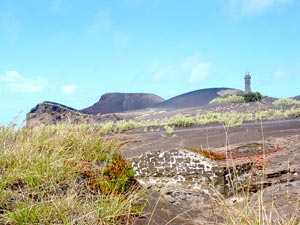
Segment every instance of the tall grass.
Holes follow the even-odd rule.
[[[119,145],[117,140],[103,140],[101,131],[90,126],[82,125],[66,125],[43,126],[15,131],[6,127],[0,127],[0,224],[113,224],[122,221],[129,222],[140,209],[137,204],[139,200],[139,194],[129,185],[128,181],[134,175],[130,168],[130,164],[126,164],[118,152]]]
[[[300,224],[300,200],[299,196],[293,196],[289,191],[290,186],[289,182],[280,184],[276,187],[269,187],[268,190],[264,188],[264,185],[258,185],[256,193],[250,192],[250,186],[251,180],[256,179],[252,175],[244,182],[239,182],[235,183],[234,180],[230,180],[230,182],[235,191],[233,196],[229,198],[220,194],[216,190],[214,195],[210,195],[210,199],[216,204],[219,209],[219,216],[225,221],[221,224],[236,225],[244,224],[247,225],[269,225],[273,224],[284,225],[293,225]],[[267,177],[265,160],[265,141],[264,130],[262,120],[266,113],[266,111],[262,111],[260,106],[256,115],[256,119],[260,121],[261,126],[262,152],[261,173],[260,183]],[[228,136],[229,127],[224,125],[228,147],[229,148],[230,144]],[[228,166],[234,165],[234,161],[228,154]],[[238,176],[237,172],[233,171],[234,175]],[[275,196],[275,192],[279,192],[279,195]],[[268,202],[266,199],[267,195],[269,197]],[[286,205],[286,207],[281,208],[282,205]],[[289,167],[289,160],[287,164]]]

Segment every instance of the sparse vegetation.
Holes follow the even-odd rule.
[[[101,129],[104,134],[108,134],[114,132],[115,130],[114,122],[112,121],[108,121],[110,122],[102,123],[101,125]]]
[[[138,123],[132,120],[118,120],[116,124],[115,131],[120,133],[121,132],[135,128],[140,127],[140,123]]]
[[[227,95],[220,96],[214,99],[210,102],[210,104],[215,103],[229,102],[236,103],[243,103],[244,101],[244,97],[239,95],[235,95],[225,94]]]
[[[186,127],[193,125],[195,122],[193,118],[188,116],[185,116],[181,114],[177,114],[177,115],[169,119],[167,122],[169,124],[177,126]]]
[[[277,99],[273,104],[276,106],[291,105],[299,105],[300,103],[300,101],[294,99],[288,98],[284,98],[280,99]]]
[[[173,134],[174,132],[174,126],[170,126],[166,125],[164,127],[167,133],[169,134]]]
[[[290,107],[289,109],[277,108],[272,109],[268,109],[257,112],[238,112],[233,109],[229,111],[225,112],[206,112],[202,114],[200,110],[196,115],[191,116],[179,114],[175,116],[168,118],[150,120],[144,121],[122,120],[115,122],[108,122],[93,126],[98,128],[103,134],[116,133],[121,133],[128,130],[136,128],[143,127],[143,131],[146,132],[150,131],[153,132],[160,132],[160,127],[169,126],[184,127],[188,127],[194,125],[205,125],[213,123],[217,123],[226,125],[228,127],[241,126],[245,122],[255,121],[260,120],[268,120],[276,118],[281,118],[300,117],[300,109],[296,107]]]

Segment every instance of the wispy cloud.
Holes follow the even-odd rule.
[[[9,39],[10,42],[13,43],[18,39],[20,31],[20,23],[16,16],[13,14],[6,14],[1,16],[0,17],[0,25],[1,27],[7,35]]]
[[[284,80],[290,78],[292,76],[292,72],[288,71],[276,70],[278,71],[275,71],[272,77],[273,79],[278,80]]]
[[[281,5],[290,3],[295,0],[225,0],[231,9],[235,11],[238,11],[243,14],[254,14],[256,13],[265,11],[277,5]]]
[[[73,84],[69,85],[65,85],[62,89],[64,94],[71,95],[75,94],[75,93],[77,89],[77,85],[76,84]]]
[[[109,30],[111,26],[111,13],[112,13],[110,8],[106,8],[101,10],[95,15],[94,21],[93,19],[92,23],[88,26],[88,33],[92,34],[90,35],[95,35],[104,30],[105,31]]]
[[[154,81],[169,81],[182,80],[187,81],[192,83],[199,82],[204,80],[211,74],[212,68],[212,64],[204,61],[201,61],[197,56],[193,56],[185,59],[180,62],[173,64],[166,65],[160,68],[154,73],[153,78]]]
[[[3,87],[4,88],[11,92],[20,93],[36,93],[44,91],[47,85],[47,80],[43,77],[39,76],[34,78],[28,78],[24,77],[17,72],[15,71],[9,71],[2,75],[0,77],[0,81]]]
[[[190,76],[190,80],[189,81],[193,83],[195,82],[199,82],[204,80],[208,77],[212,70],[212,66],[211,64],[206,62],[201,62],[203,63],[200,63],[196,66],[193,69]]]

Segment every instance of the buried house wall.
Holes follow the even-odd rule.
[[[136,178],[143,184],[166,186],[177,185],[188,185],[189,188],[202,190],[203,191],[216,190],[222,194],[227,195],[234,193],[235,187],[246,180],[251,173],[253,163],[246,163],[233,166],[221,166],[217,161],[213,161],[201,155],[187,150],[184,149],[180,150],[147,152],[137,158],[132,160],[132,167],[136,172]]]

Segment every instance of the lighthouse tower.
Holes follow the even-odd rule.
[[[247,94],[251,92],[251,77],[249,73],[250,72],[246,72],[244,79],[245,79],[245,94]]]

